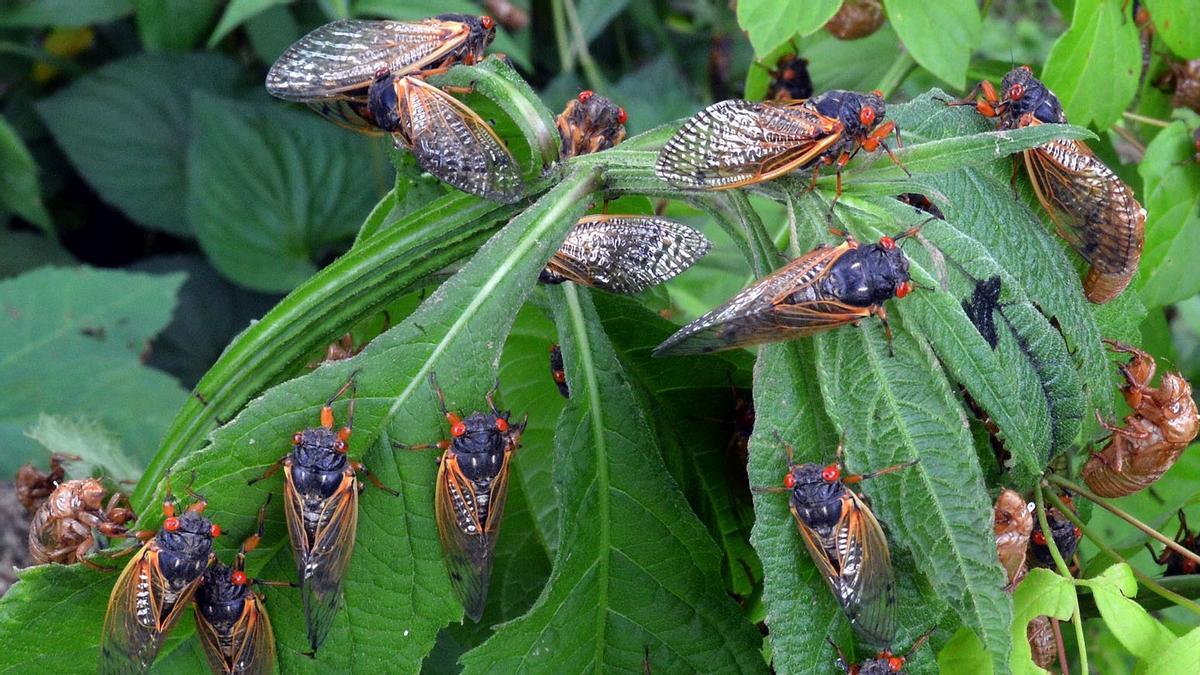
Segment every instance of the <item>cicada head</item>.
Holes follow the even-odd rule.
[[[844,137],[856,143],[865,140],[878,125],[882,123],[886,113],[886,106],[880,92],[873,92],[865,94],[851,91],[833,90],[810,99],[810,104],[822,115],[838,120],[842,123]]]
[[[841,480],[841,468],[836,464],[824,466],[811,463],[792,465],[783,484],[791,490],[791,505],[804,522],[811,527],[833,526],[841,517],[843,500],[842,496],[846,489]]]
[[[840,261],[836,271],[857,277],[852,266],[855,262],[861,263],[861,278],[856,279],[858,283],[847,283],[845,300],[855,304],[865,305],[881,303],[894,297],[903,299],[911,290],[908,259],[895,239],[891,237],[882,237],[880,242],[860,247],[857,251],[857,260],[849,259],[844,262]]]
[[[499,473],[503,465],[505,451],[510,443],[509,435],[508,411],[497,414],[475,412],[451,426],[452,441],[451,450],[455,453],[460,469],[465,476],[473,481],[488,481]]]
[[[323,427],[316,427],[297,432],[293,437],[293,456],[295,465],[308,469],[324,472],[341,472],[346,463],[346,441],[342,439],[336,431]]]
[[[495,38],[495,21],[489,16],[473,16],[461,14],[448,13],[436,16],[436,20],[459,22],[470,26],[470,32],[462,47],[462,62],[468,65],[476,64],[483,59],[484,51],[492,42]]]
[[[221,634],[228,634],[243,614],[245,602],[253,591],[244,572],[217,561],[204,572],[203,580],[194,597],[197,607],[205,619]]]
[[[1006,74],[1001,83],[1001,102],[1004,112],[1005,126],[1012,127],[1026,114],[1032,114],[1038,121],[1046,123],[1066,123],[1066,118],[1061,105],[1055,95],[1039,80],[1035,77],[1028,66],[1020,66]]]
[[[196,579],[208,566],[212,552],[212,539],[220,533],[219,527],[196,511],[188,510],[177,516],[168,517],[156,537],[159,549],[159,565],[165,578],[173,588],[181,588]]]
[[[607,98],[586,90],[568,102],[563,111],[555,120],[562,140],[561,154],[563,159],[579,155],[599,152],[616,146],[624,139],[626,132],[624,125],[627,118],[626,111]]]

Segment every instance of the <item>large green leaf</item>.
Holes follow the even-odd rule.
[[[54,227],[50,216],[42,200],[38,168],[28,149],[12,127],[4,118],[0,116],[0,207],[11,211],[38,226],[47,233],[53,233]]]
[[[888,18],[905,46],[919,64],[943,81],[957,88],[964,88],[972,50],[978,45],[982,26],[978,5],[971,0],[944,0],[940,2],[927,2],[923,0],[884,0]]]
[[[89,24],[110,22],[132,12],[132,0],[90,0],[82,3],[77,0],[21,0],[14,2],[7,2],[0,7],[0,26],[11,27],[82,26]]]
[[[635,670],[641,667],[645,650],[655,671],[691,670],[762,671],[766,667],[757,651],[757,633],[712,579],[719,574],[718,553],[664,468],[646,416],[586,294],[568,284],[552,296],[572,397],[559,420],[555,441],[555,480],[561,500],[561,539],[548,586],[532,610],[519,620],[502,626],[491,639],[462,658],[467,672],[561,669],[570,672],[614,669]]]
[[[1146,239],[1137,280],[1138,295],[1150,307],[1166,305],[1188,298],[1200,291],[1200,277],[1190,265],[1200,254],[1200,164],[1192,160],[1194,150],[1191,133],[1185,124],[1177,122],[1158,133],[1148,146],[1139,168],[1145,187],[1142,197],[1147,210]]]
[[[1093,123],[1102,128],[1110,127],[1134,98],[1141,69],[1141,50],[1135,23],[1122,13],[1120,4],[1103,0],[1077,0],[1070,29],[1057,40],[1045,64],[1043,80],[1059,97],[1068,119],[1076,124],[1085,125]]]
[[[209,47],[213,47],[228,34],[242,24],[274,6],[286,4],[291,0],[231,0],[224,11],[208,42]]]
[[[1200,58],[1200,15],[1195,11],[1196,7],[1190,0],[1145,0],[1144,4],[1150,12],[1156,33],[1166,44],[1174,54],[1185,59]]]
[[[148,460],[173,411],[184,401],[185,393],[174,379],[164,373],[141,365],[139,358],[151,340],[170,319],[184,275],[157,276],[86,268],[41,268],[0,284],[0,389],[20,394],[5,396],[0,403],[0,442],[6,450],[0,457],[0,473],[9,474],[32,453],[36,443],[24,434],[42,413],[92,418],[114,432],[140,463]]]
[[[392,185],[392,175],[379,140],[346,132],[312,114],[273,104],[250,105],[228,101],[200,93],[193,99],[195,110],[188,176],[192,189],[188,194],[188,214],[200,244],[214,265],[226,276],[244,286],[263,291],[288,291],[309,277],[335,244],[349,240],[373,205]]]
[[[182,236],[191,233],[185,208],[188,192],[186,161],[192,127],[190,96],[194,90],[232,94],[241,75],[236,63],[214,54],[162,55],[141,54],[116,61],[75,81],[67,88],[37,104],[39,114],[74,165],[103,198],[142,225]]]
[[[757,55],[763,57],[795,35],[808,35],[823,26],[837,11],[841,4],[841,0],[742,0],[737,5],[738,24],[746,31]]]

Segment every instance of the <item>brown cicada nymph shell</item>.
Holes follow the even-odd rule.
[[[996,501],[994,515],[994,532],[998,557],[1007,574],[1008,582],[1006,589],[1011,592],[1027,573],[1026,555],[1033,526],[1032,504],[1025,501],[1017,492],[1007,488],[1002,490]]]
[[[88,478],[66,481],[60,484],[34,514],[30,524],[28,540],[31,559],[36,564],[56,563],[67,564],[86,562],[85,558],[96,546],[93,529],[108,537],[121,537],[126,535],[126,524],[134,520],[134,512],[120,504],[126,499],[122,493],[113,493],[105,503],[105,488],[99,479]]]

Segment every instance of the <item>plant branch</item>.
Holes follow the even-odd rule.
[[[883,76],[877,88],[882,92],[884,99],[888,98],[903,81],[915,66],[915,61],[907,50],[902,49]]]
[[[562,0],[553,0],[551,4],[552,18],[556,43],[559,56],[561,69],[565,72],[574,72],[575,68],[574,57],[571,51],[567,36],[567,29]]]
[[[1170,126],[1170,122],[1144,116],[1127,111],[1122,113],[1125,118],[1133,121],[1163,128]]]
[[[589,50],[586,37],[583,32],[581,24],[573,0],[559,0],[565,10],[566,16],[585,77],[591,89],[607,90],[607,84]]]
[[[1039,480],[1035,485],[1035,498],[1038,522],[1046,542],[1047,547],[1059,572],[1064,578],[1073,579],[1069,568],[1058,549],[1046,516],[1042,486]],[[1075,604],[1071,620],[1075,628],[1081,672],[1085,673],[1089,672],[1087,657],[1087,653],[1077,590],[1072,585]]]

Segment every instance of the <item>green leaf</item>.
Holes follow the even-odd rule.
[[[758,650],[758,634],[712,579],[719,574],[717,552],[664,468],[650,428],[629,381],[598,320],[588,294],[569,284],[551,294],[573,396],[560,418],[555,440],[555,480],[561,500],[561,540],[549,584],[532,610],[522,618],[501,627],[491,639],[462,658],[466,672],[560,669],[569,672],[615,669],[634,670],[642,666],[643,650],[648,650],[651,667],[669,672],[676,670],[766,671]],[[685,622],[694,628],[682,632],[676,629]]]
[[[21,0],[14,2],[6,2],[0,9],[0,27],[73,27],[111,22],[132,12],[131,0],[90,0],[81,3],[77,0]]]
[[[940,2],[928,2],[921,0],[883,0],[888,18],[904,45],[920,65],[943,81],[959,89],[964,88],[972,50],[979,44],[981,30],[981,20],[977,4],[972,0],[944,0]]]
[[[1170,644],[1166,649],[1159,653],[1153,661],[1149,663],[1143,672],[1147,675],[1171,675],[1172,673],[1193,672],[1200,670],[1200,628],[1194,628],[1187,633]]]
[[[20,137],[4,118],[0,116],[0,205],[38,226],[49,235],[54,235],[54,225],[42,199],[37,165],[29,151]]]
[[[1200,18],[1195,11],[1196,7],[1190,0],[1145,0],[1144,4],[1150,12],[1156,36],[1161,38],[1175,55],[1185,59],[1200,58]]]
[[[75,81],[67,88],[37,104],[37,111],[73,164],[105,201],[115,206],[142,225],[177,235],[190,234],[185,205],[187,199],[186,156],[191,128],[190,94],[194,91],[233,93],[241,73],[236,63],[214,54],[190,54],[186,55],[138,55],[115,61]]]
[[[79,477],[97,475],[101,472],[117,481],[134,481],[141,476],[142,467],[128,456],[118,440],[103,426],[95,422],[43,414],[25,433],[49,452],[70,455],[81,458],[71,461],[66,467],[70,477]]]
[[[76,264],[72,255],[53,240],[44,235],[31,232],[0,229],[0,279],[11,277],[42,266],[68,266]]]
[[[185,52],[195,47],[212,24],[220,5],[220,0],[134,0],[138,30],[146,50],[152,52]]]
[[[250,19],[275,6],[287,4],[291,0],[231,0],[221,17],[208,42],[208,47],[211,48],[218,44],[225,36]]]
[[[756,54],[763,57],[795,35],[807,35],[819,29],[837,12],[841,4],[841,0],[741,0],[737,6],[737,20],[742,29],[746,31]]]
[[[1120,4],[1103,0],[1077,0],[1071,26],[1055,43],[1045,64],[1042,79],[1057,95],[1069,120],[1075,124],[1086,125],[1094,123],[1102,129],[1113,125],[1132,100],[1136,92],[1141,66],[1141,50],[1135,23],[1122,13]]]
[[[311,276],[319,261],[337,244],[348,240],[376,201],[393,183],[380,140],[349,133],[311,114],[273,104],[249,105],[200,94],[196,95],[188,179],[193,188],[189,193],[188,212],[199,242],[211,261],[224,275],[242,285],[261,291],[287,291]]]
[[[186,393],[171,376],[140,365],[139,358],[153,336],[168,322],[184,275],[155,276],[89,268],[58,269],[43,268],[0,283],[0,389],[21,394],[0,399],[0,442],[6,450],[0,458],[0,473],[11,474],[36,446],[23,432],[44,413],[92,418],[113,431],[138,461],[146,461],[173,412],[183,401]]]
[[[1138,294],[1148,307],[1164,306],[1180,301],[1200,292],[1200,277],[1191,266],[1200,254],[1200,165],[1191,158],[1194,152],[1191,133],[1184,123],[1176,122],[1160,132],[1148,145],[1139,169],[1145,185],[1142,195],[1148,214],[1146,224],[1146,239],[1137,279]]]
[[[1095,602],[1106,624],[1123,646],[1132,654],[1142,660],[1154,663],[1175,639],[1174,634],[1161,623],[1155,619],[1133,599],[1137,593],[1137,581],[1129,564],[1121,563],[1110,567],[1097,577],[1079,580],[1078,584],[1090,588]]]

